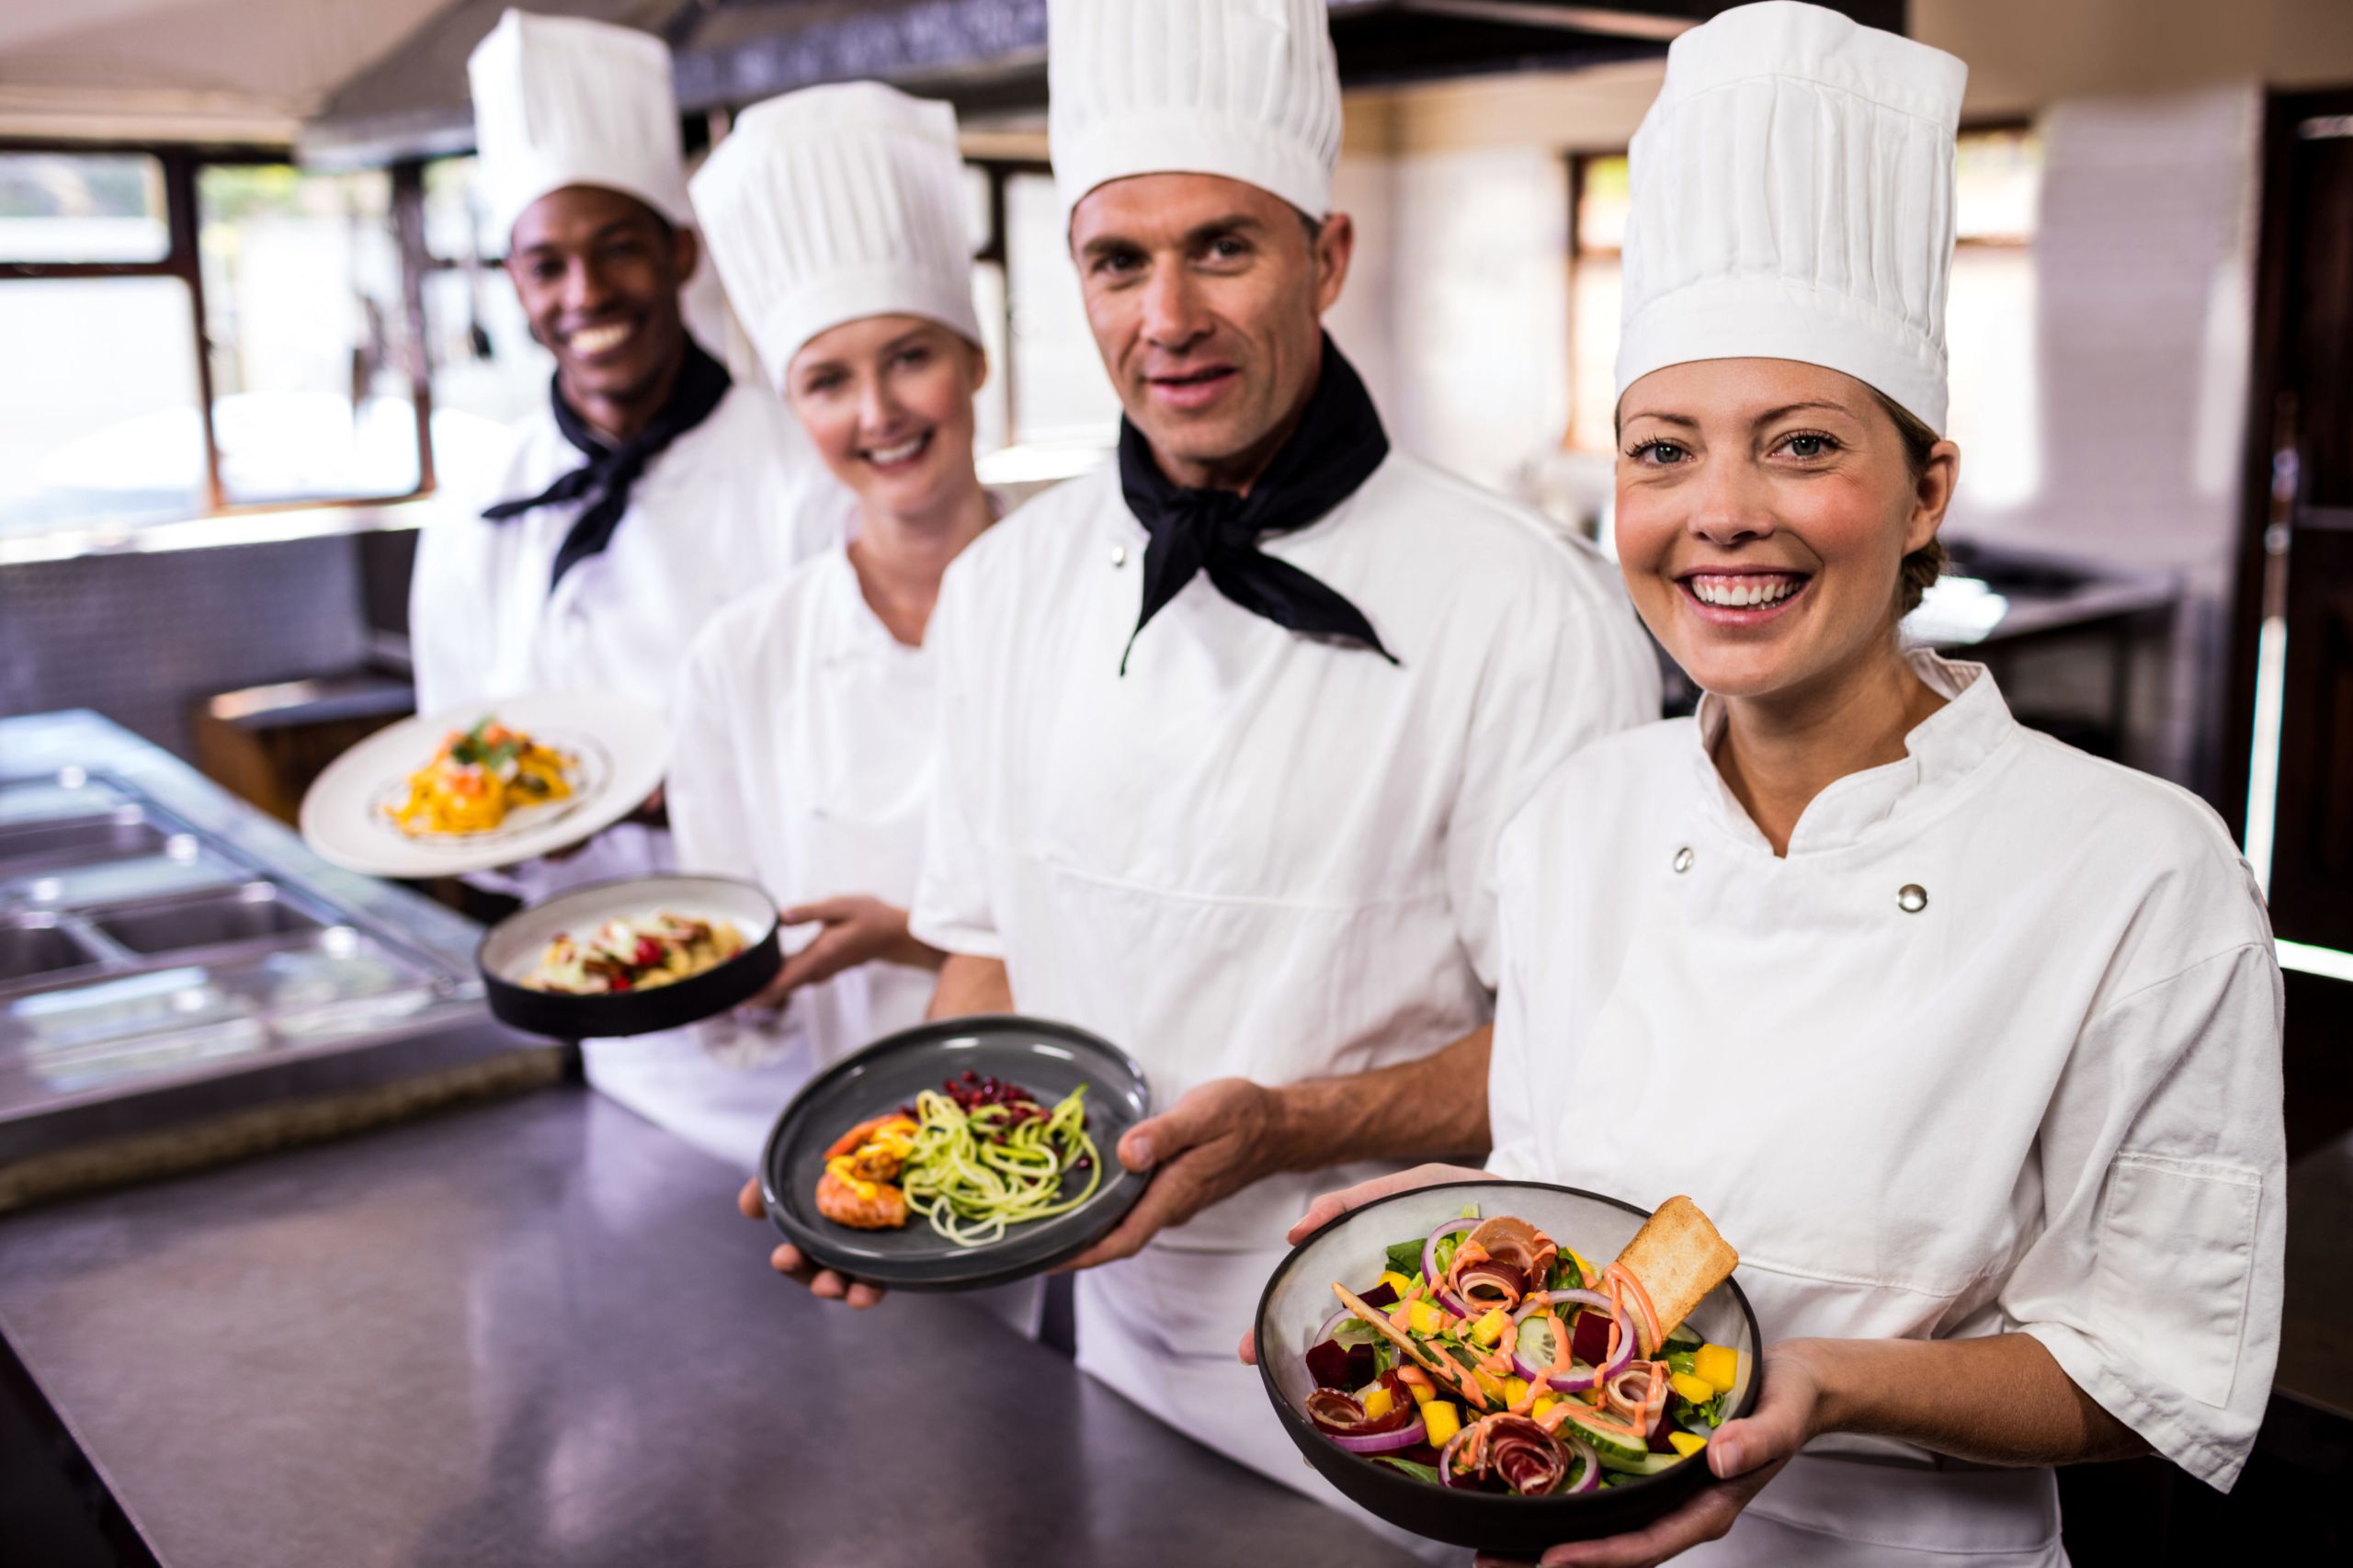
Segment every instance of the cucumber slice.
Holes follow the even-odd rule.
[[[1637,1465],[1652,1456],[1645,1441],[1622,1436],[1614,1430],[1603,1430],[1583,1408],[1572,1406],[1563,1426],[1593,1448],[1606,1468],[1622,1470]]]
[[[1516,1344],[1518,1358],[1540,1369],[1550,1367],[1554,1358],[1556,1325],[1552,1318],[1539,1314],[1530,1316],[1519,1324]]]
[[[1685,1457],[1673,1453],[1645,1452],[1639,1460],[1617,1457],[1596,1447],[1603,1469],[1633,1478],[1658,1474],[1682,1462]]]

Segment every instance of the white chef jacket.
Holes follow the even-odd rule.
[[[1950,702],[1906,736],[1907,759],[1839,779],[1809,805],[1779,859],[1713,767],[1721,709],[1623,733],[1570,760],[1503,835],[1499,861],[1503,969],[1490,1089],[1495,1172],[1607,1190],[1643,1206],[1689,1193],[1743,1254],[1739,1277],[1768,1338],[2035,1335],[2077,1384],[2167,1458],[2218,1487],[2231,1483],[2255,1439],[2277,1358],[2284,1228],[2280,983],[2260,895],[2218,818],[2186,790],[2068,748],[2016,722],[1984,667],[1914,653],[1913,667]],[[1893,1442],[1841,1437],[1819,1442],[1763,1490],[1727,1539],[1688,1558],[1704,1563],[2063,1563],[2052,1472],[1968,1468]]]
[[[553,688],[611,689],[665,710],[689,644],[718,609],[742,593],[772,582],[824,544],[842,514],[824,498],[837,492],[798,425],[772,393],[739,384],[730,389],[711,415],[651,460],[632,488],[628,509],[605,551],[574,565],[551,594],[549,579],[559,547],[585,502],[549,505],[497,524],[478,516],[488,504],[534,495],[588,460],[562,436],[550,406],[517,426],[509,460],[478,483],[457,484],[450,510],[422,531],[412,585],[410,627],[419,711]],[[667,833],[625,824],[606,832],[573,858],[518,867],[506,887],[532,903],[565,887],[666,869]]]
[[[694,644],[680,681],[674,713],[677,739],[667,796],[679,869],[736,876],[760,884],[779,905],[861,892],[904,906],[914,893],[933,756],[934,673],[928,649],[899,643],[866,604],[845,545],[837,544],[722,612]],[[796,991],[784,1013],[765,1020],[745,1013],[663,1035],[601,1043],[586,1054],[592,1080],[605,1092],[744,1171],[753,1170],[779,1109],[813,1074],[882,1035],[922,1021],[936,977],[928,969],[876,961]],[[788,951],[817,935],[814,925],[784,933]],[[842,528],[855,509],[844,494]]]
[[[1359,607],[1398,661],[1297,634],[1238,608],[1199,574],[1146,626],[1120,668],[1140,607],[1146,538],[1109,467],[1039,496],[967,550],[948,573],[930,633],[940,658],[942,758],[912,928],[937,948],[1004,959],[1017,1006],[1098,1032],[1139,1059],[1162,1109],[1204,1081],[1236,1074],[1275,1085],[1375,1068],[1430,1053],[1489,1018],[1493,969],[1492,844],[1501,826],[1552,763],[1586,743],[1657,712],[1657,669],[1611,569],[1531,515],[1408,457],[1393,453],[1352,496],[1310,527],[1265,538],[1259,548],[1312,574]],[[1324,1496],[1233,1352],[1292,1221],[1315,1194],[1378,1173],[1366,1165],[1268,1179],[1164,1233],[1139,1256],[1077,1276],[1079,1363],[1157,1415],[1287,1484]]]
[[[679,869],[746,878],[786,904],[859,892],[904,907],[914,895],[932,774],[937,679],[930,648],[900,643],[866,602],[844,541],[802,562],[776,585],[742,597],[720,614],[690,651],[676,700],[677,743],[667,797]],[[745,1172],[755,1169],[780,1110],[815,1073],[885,1035],[922,1022],[937,979],[931,969],[875,960],[795,991],[783,1013],[762,1017],[745,1011],[661,1035],[583,1043],[590,1080],[604,1093]],[[1033,1338],[1038,1331],[1044,1281],[1036,1278],[973,1294],[970,1302]],[[855,506],[844,491],[835,518],[817,531],[845,541],[855,529]],[[819,934],[814,924],[784,933],[789,951]]]

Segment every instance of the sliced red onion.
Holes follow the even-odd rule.
[[[1556,1431],[1555,1436],[1561,1437],[1581,1467],[1576,1482],[1566,1488],[1568,1494],[1580,1494],[1599,1489],[1599,1468],[1597,1452],[1586,1441],[1573,1436],[1564,1437]]]
[[[1339,1326],[1344,1323],[1354,1319],[1355,1315],[1351,1310],[1344,1307],[1325,1321],[1310,1341],[1310,1346],[1334,1337]]]
[[[1605,1311],[1614,1311],[1613,1301],[1607,1296],[1590,1290],[1564,1289],[1543,1293],[1543,1298],[1556,1304],[1567,1302]]]
[[[1462,1426],[1441,1451],[1438,1467],[1442,1484],[1451,1487],[1460,1487],[1465,1484],[1456,1479],[1456,1472],[1452,1462],[1457,1450],[1472,1428],[1474,1423]]]
[[[1606,1385],[1626,1369],[1634,1358],[1637,1342],[1637,1335],[1631,1314],[1621,1309],[1615,1314],[1620,1332],[1618,1350],[1598,1370],[1599,1381]]]
[[[1422,1270],[1426,1281],[1432,1289],[1435,1300],[1456,1316],[1467,1318],[1472,1315],[1467,1307],[1443,1288],[1436,1258],[1438,1243],[1446,1236],[1474,1229],[1481,1222],[1474,1219],[1457,1219],[1443,1222],[1428,1233],[1423,1253]]]
[[[1407,1426],[1393,1431],[1358,1436],[1326,1433],[1332,1441],[1351,1451],[1361,1454],[1377,1454],[1409,1448],[1423,1442],[1427,1436],[1426,1422],[1417,1415]]]

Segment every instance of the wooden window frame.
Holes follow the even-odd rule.
[[[402,268],[402,301],[417,444],[418,484],[404,492],[260,502],[235,502],[226,496],[215,415],[215,389],[200,251],[199,185],[203,169],[222,166],[300,165],[288,147],[0,138],[0,154],[125,154],[152,158],[161,165],[167,245],[165,256],[151,262],[0,261],[0,287],[20,280],[160,277],[178,279],[189,292],[191,335],[188,347],[194,358],[204,449],[203,519],[307,509],[377,507],[423,498],[437,488],[431,427],[432,393],[424,340],[422,160],[397,161],[384,170],[392,182],[390,218]]]

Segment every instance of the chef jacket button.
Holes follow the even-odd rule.
[[[1687,873],[1694,862],[1695,858],[1693,850],[1688,846],[1677,848],[1671,865],[1676,873]]]
[[[1114,545],[1110,552],[1110,562],[1114,568],[1123,567],[1128,558],[1128,553],[1125,546]]]
[[[1925,889],[1917,884],[1906,884],[1898,891],[1897,901],[1899,906],[1904,913],[1916,914],[1924,910],[1927,903],[1927,895]]]

